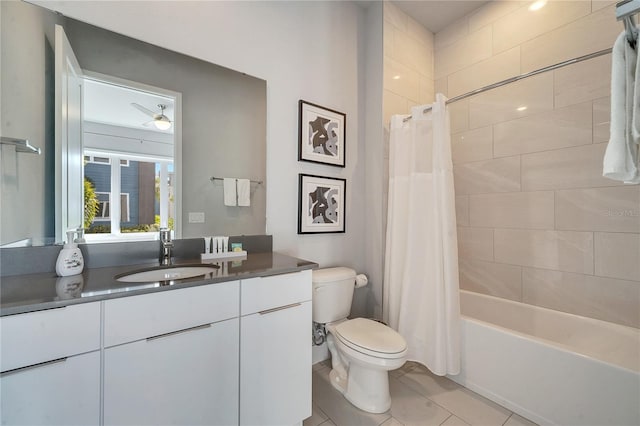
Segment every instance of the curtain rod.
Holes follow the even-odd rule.
[[[624,0],[616,3],[616,16],[617,20],[621,20],[627,17],[635,14],[640,12],[640,0]]]
[[[596,52],[571,59],[516,76],[474,90],[447,100],[446,105],[484,92],[496,88],[530,77],[566,66],[608,54],[612,53],[612,48],[608,48]],[[432,106],[428,106],[422,111],[425,113],[431,110]],[[412,117],[410,116],[403,119],[403,122],[409,121]]]
[[[633,16],[640,11],[640,0],[624,0],[616,4],[616,17],[618,21],[622,20],[624,24],[625,30],[627,35],[627,39],[632,48],[636,49],[639,31],[638,30]]]

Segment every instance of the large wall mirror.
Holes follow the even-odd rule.
[[[162,226],[172,227],[181,238],[211,235],[261,234],[265,232],[266,212],[266,81],[65,17],[43,8],[22,2],[1,2],[1,92],[0,133],[4,141],[25,139],[42,151],[38,155],[11,143],[1,144],[0,248],[61,243],[66,227],[85,226],[88,242],[148,238]],[[224,205],[223,178],[250,179],[250,205],[241,207]],[[67,53],[60,55],[62,38],[67,38]]]

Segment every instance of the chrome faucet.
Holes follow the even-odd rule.
[[[175,246],[171,239],[171,233],[170,229],[166,228],[161,228],[159,232],[160,246],[160,250],[159,261],[161,265],[171,265],[171,249]]]

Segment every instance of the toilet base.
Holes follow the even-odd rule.
[[[349,365],[347,378],[340,376],[336,370],[332,369],[330,373],[330,380],[333,387],[342,393],[347,400],[356,407],[364,411],[372,413],[383,413],[389,410],[391,403],[391,399],[389,391],[388,371],[368,368],[364,368],[354,362]]]

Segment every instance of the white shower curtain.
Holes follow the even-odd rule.
[[[460,369],[460,345],[458,265],[454,190],[452,167],[449,118],[444,95],[438,94],[430,112],[424,113],[425,106],[413,107],[410,121],[403,121],[407,116],[392,116],[390,132],[389,189],[385,261],[383,308],[385,321],[408,340],[408,359],[419,362],[438,375],[458,374]]]

